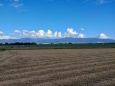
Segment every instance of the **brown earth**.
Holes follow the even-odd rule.
[[[13,50],[1,51],[0,54],[0,86],[115,86],[115,49],[113,48],[109,48],[111,49],[54,49],[34,50]]]

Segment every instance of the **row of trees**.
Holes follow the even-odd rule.
[[[5,42],[7,43],[0,43],[0,45],[37,45],[37,43],[33,42],[24,42],[26,43],[21,42],[9,43]],[[79,44],[115,44],[115,43],[76,43]],[[57,43],[60,44],[74,44],[70,42],[68,43]],[[53,44],[52,42],[51,44]]]
[[[9,43],[6,42],[5,44],[1,43],[0,44],[1,45],[38,45],[34,42],[27,42],[25,43],[21,42]]]

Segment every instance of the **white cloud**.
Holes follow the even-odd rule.
[[[40,38],[41,38],[45,37],[45,33],[44,30],[40,30],[37,32],[37,36]]]
[[[50,30],[48,30],[46,34],[46,38],[47,37],[51,38],[52,36],[52,31]]]
[[[65,31],[64,37],[72,37],[78,34],[77,32],[72,29],[74,28],[69,28],[68,28],[66,33]]]
[[[16,33],[21,33],[21,31],[17,30],[13,31]]]
[[[36,32],[35,31],[31,31],[23,30],[22,32],[22,36],[29,37],[36,37]]]
[[[44,37],[49,38],[54,38],[52,37],[57,38],[61,38],[62,37],[62,33],[61,32],[57,32],[57,31],[53,34],[51,30],[49,30],[46,32],[43,31],[45,30],[39,30],[38,32],[32,31],[22,30],[22,32],[20,31],[21,36],[24,37],[37,38],[46,38]],[[17,29],[15,32],[19,32]]]
[[[58,32],[57,31],[54,33],[54,37],[57,37],[58,36]]]
[[[10,39],[12,37],[8,36],[4,35],[4,34],[1,30],[0,32],[0,39]]]
[[[109,37],[103,33],[102,33],[98,36],[102,39],[108,39]]]
[[[78,38],[85,38],[85,35],[84,34],[80,34],[79,33]]]
[[[4,5],[0,3],[0,7],[2,7]]]
[[[0,36],[0,39],[10,39],[12,37],[8,36]]]
[[[58,37],[61,38],[62,37],[62,33],[60,32],[58,32]]]
[[[45,37],[45,32],[43,30],[39,30],[38,32],[33,31],[35,30],[31,31],[23,30],[21,34],[23,34],[21,35],[25,37],[36,38],[41,38]],[[47,33],[49,34],[49,32]],[[50,35],[48,35],[48,36],[49,36]]]
[[[4,35],[4,34],[1,30],[0,33],[0,39],[7,39],[11,38],[9,39],[20,38],[27,38],[25,37],[30,38],[57,38],[70,37],[74,37],[78,38],[76,37],[81,38],[85,38],[86,36],[85,35],[80,33],[81,34],[79,34],[71,28],[68,28],[66,32],[64,33],[66,34],[62,34],[62,32],[57,32],[57,31],[53,33],[51,32],[53,31],[49,30],[46,32],[43,30],[33,31],[35,30],[30,31],[26,30],[19,31],[21,30],[14,30],[14,33],[13,33],[9,35]],[[99,36],[99,38],[104,39],[108,39],[109,37],[103,33],[102,32]]]
[[[54,37],[57,38],[61,38],[62,37],[62,33],[61,32],[57,32],[57,31],[54,33]]]
[[[30,31],[30,36],[32,37],[36,37],[37,36],[35,31],[33,30],[34,31]]]
[[[22,35],[27,36],[29,36],[29,31],[25,30],[22,30]]]
[[[1,30],[0,33],[0,35],[3,35],[4,34]]]
[[[22,36],[23,34],[24,36],[33,38],[37,37],[37,35],[35,31],[34,30],[32,31],[23,30],[22,32]]]
[[[80,28],[80,30],[86,30],[84,28]]]

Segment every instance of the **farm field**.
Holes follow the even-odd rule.
[[[106,48],[101,49],[52,49],[24,50],[10,50],[0,51],[0,86],[115,86],[115,48]]]

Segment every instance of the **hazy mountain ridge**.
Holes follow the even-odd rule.
[[[36,39],[34,38],[23,38],[19,39],[2,39],[1,38],[0,43],[7,43],[5,42],[9,43],[22,42],[29,42],[42,43],[70,43],[68,42],[75,43],[115,43],[115,40],[111,39],[106,39],[92,38],[67,38],[53,39],[47,39],[49,38],[45,39],[37,38]]]

